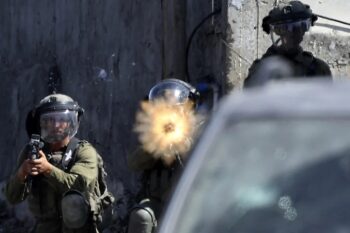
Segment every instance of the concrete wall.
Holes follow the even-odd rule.
[[[0,4],[0,104],[2,111],[0,126],[3,135],[0,141],[0,157],[2,161],[0,172],[0,182],[9,176],[16,162],[17,155],[21,148],[28,140],[24,127],[25,118],[28,111],[44,97],[50,93],[49,72],[53,67],[58,67],[58,91],[71,96],[86,110],[77,136],[89,140],[101,153],[105,161],[110,180],[110,186],[115,195],[122,197],[136,191],[139,185],[136,174],[130,172],[126,165],[126,155],[134,149],[137,141],[136,135],[132,131],[135,115],[139,102],[147,93],[151,86],[163,78],[185,78],[186,58],[185,51],[189,35],[200,21],[213,10],[212,0],[191,1],[181,0],[143,1],[139,0],[121,1],[107,0],[91,1],[54,0],[50,1],[42,0],[2,0]],[[202,76],[213,75],[221,83],[225,84],[226,48],[220,41],[225,32],[226,9],[217,16],[215,23],[205,23],[193,40],[189,61],[193,84]],[[226,8],[227,4],[224,0],[214,2],[220,7]],[[120,211],[125,214],[125,205]]]
[[[229,57],[226,42],[229,29],[230,31],[230,26],[227,21],[227,0],[207,0],[205,1],[187,1],[187,23],[186,32],[188,39],[194,31],[196,29],[198,29],[193,36],[191,45],[189,45],[187,40],[187,46],[189,46],[188,57],[188,71],[192,82],[194,83],[208,76],[214,78],[222,89],[224,93],[230,89],[230,85],[227,81],[227,77],[228,71],[227,66]],[[205,21],[203,21],[207,16],[215,11],[217,13],[210,17]],[[203,22],[200,27],[198,25]]]
[[[230,71],[228,79],[236,89],[240,89],[244,80],[247,75],[248,69],[254,60],[260,57],[271,44],[270,38],[266,33],[262,31],[261,25],[263,17],[265,17],[272,8],[275,3],[284,1],[272,0],[228,0],[228,21],[231,26],[232,32],[231,36],[233,40],[229,48],[231,55]],[[349,40],[350,36],[350,27],[342,24],[320,18],[312,28],[305,36],[302,45],[304,49],[311,52],[316,56],[326,61],[330,66],[335,79],[344,78],[350,75],[350,61],[349,50],[350,44]],[[340,20],[350,22],[349,14],[350,8],[350,3],[346,0],[321,0],[317,1],[311,0],[304,0],[303,2],[309,4],[314,13],[326,16]]]
[[[5,136],[1,143],[0,156],[5,159],[4,168],[0,173],[1,179],[8,175],[20,148],[27,140],[23,125],[26,112],[43,97],[48,94],[48,76],[50,67],[57,65],[62,77],[61,91],[75,98],[86,110],[78,136],[89,139],[103,155],[113,179],[126,183],[130,183],[126,179],[128,171],[125,165],[125,156],[135,142],[135,137],[132,133],[133,118],[139,100],[156,81],[161,79],[162,69],[161,62],[162,20],[162,7],[160,1],[109,1],[1,1],[0,6],[1,23],[0,32],[2,40],[0,46],[1,62],[0,66],[1,80],[1,107],[8,110],[3,112],[2,130]]]

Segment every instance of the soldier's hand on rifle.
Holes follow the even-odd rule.
[[[47,159],[45,154],[40,149],[39,154],[39,158],[31,161],[34,165],[34,167],[39,174],[44,174],[44,175],[48,174],[52,171],[52,167],[53,165],[49,163]]]
[[[25,159],[22,164],[18,170],[17,175],[17,176],[23,183],[27,179],[28,175],[34,175],[32,176],[38,175],[37,168],[35,168],[33,163],[32,160],[28,159]]]

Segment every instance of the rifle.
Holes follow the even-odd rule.
[[[36,134],[32,134],[30,140],[28,144],[28,158],[32,160],[38,159],[39,157],[39,151],[43,148],[44,144],[40,139],[40,135]],[[29,176],[27,182],[28,187],[28,191],[30,192],[32,188],[33,178],[32,176]]]
[[[44,144],[41,140],[40,142],[40,135],[36,134],[32,134],[28,145],[29,147],[29,156],[28,154],[29,159],[34,160],[39,158],[39,151],[43,148]]]

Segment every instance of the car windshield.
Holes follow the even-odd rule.
[[[205,160],[196,177],[182,208],[181,215],[177,224],[177,232],[185,233],[189,232],[214,233],[234,232],[241,233],[260,233],[333,232],[350,232],[350,120],[293,120],[271,120],[249,121],[233,124],[225,128],[210,146],[209,150],[203,156]]]

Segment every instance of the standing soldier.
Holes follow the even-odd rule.
[[[187,83],[177,79],[167,79],[155,85],[150,91],[148,97],[148,104],[157,106],[159,100],[160,108],[155,107],[145,110],[152,116],[141,116],[139,121],[147,123],[143,126],[141,122],[140,130],[152,131],[151,121],[155,121],[155,129],[160,129],[159,133],[148,135],[141,135],[142,146],[128,157],[128,164],[130,168],[135,171],[142,171],[142,187],[137,200],[138,204],[131,210],[129,221],[128,233],[150,233],[155,231],[159,217],[168,198],[177,173],[182,169],[184,155],[191,145],[192,135],[190,128],[195,126],[194,121],[191,121],[191,114],[186,112],[185,105],[190,104],[189,112],[192,112],[197,101],[199,95],[195,88]],[[177,113],[182,113],[186,115],[178,117]],[[182,132],[180,128],[189,130]],[[177,153],[172,153],[173,148]],[[159,120],[153,119],[149,119],[153,117]],[[179,112],[175,112],[178,108]]]
[[[299,1],[291,1],[286,4],[281,4],[273,8],[263,20],[262,26],[264,31],[272,37],[273,44],[262,57],[262,58],[255,61],[250,68],[248,76],[244,82],[244,86],[247,87],[255,85],[260,82],[259,79],[263,72],[259,72],[259,69],[264,69],[262,60],[267,60],[273,56],[278,56],[281,60],[286,61],[291,68],[292,72],[291,76],[300,77],[322,76],[331,77],[331,72],[329,66],[324,61],[313,56],[311,52],[304,51],[300,45],[303,39],[305,32],[309,30],[314,24],[317,19],[317,16],[313,14],[309,6]]]
[[[36,147],[42,143],[43,147],[33,148],[38,153],[32,159],[33,145],[27,145],[20,154],[16,171],[7,183],[4,193],[11,204],[15,204],[27,199],[30,210],[36,219],[36,224],[33,230],[34,233],[97,233],[98,231],[93,213],[97,211],[95,203],[99,203],[98,172],[98,154],[92,145],[85,141],[81,141],[73,137],[78,129],[83,110],[75,101],[68,96],[60,94],[53,94],[42,99],[37,107],[32,111],[27,119],[27,130],[29,134],[40,134],[44,144],[38,140]]]

